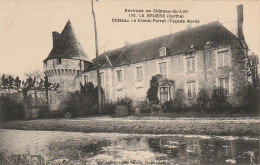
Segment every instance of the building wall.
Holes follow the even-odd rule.
[[[187,56],[183,54],[167,57],[163,57],[148,61],[117,67],[112,67],[100,70],[100,72],[105,74],[105,80],[102,86],[105,91],[106,99],[110,101],[114,101],[121,97],[127,96],[131,98],[136,102],[146,100],[146,93],[150,86],[150,81],[153,75],[160,74],[159,63],[166,62],[166,78],[174,81],[174,86],[172,87],[170,96],[173,100],[176,89],[184,89],[186,95],[188,91],[187,82],[196,81],[196,94],[202,88],[206,89],[210,92],[215,86],[219,86],[219,78],[229,78],[229,99],[233,101],[235,105],[240,102],[235,97],[235,93],[238,92],[242,84],[246,83],[246,72],[242,69],[244,69],[245,62],[238,62],[242,52],[240,52],[229,46],[222,46],[217,48],[212,48],[201,51],[197,51],[195,55],[195,72],[193,73],[188,72],[187,67]],[[228,51],[228,65],[221,68],[218,65],[218,53],[223,51]],[[96,71],[84,72],[83,74],[88,76],[88,80],[94,83],[95,87],[97,84]],[[143,66],[143,79],[140,81],[137,80],[137,74],[136,67],[140,66]],[[122,76],[123,80],[122,83],[117,82],[116,72],[121,69],[123,74]],[[188,105],[193,103],[195,99],[187,99]],[[206,53],[210,54],[209,58],[205,58]]]
[[[80,86],[81,76],[80,77],[81,71],[80,72],[81,68],[80,60],[68,59],[61,59],[61,64],[57,64],[57,59],[50,59],[44,64],[45,74],[49,78],[49,82],[59,84],[59,87],[57,91],[49,91],[49,109],[53,111],[57,110],[60,108],[60,104],[64,99],[66,96],[68,92],[72,92],[78,90]]]

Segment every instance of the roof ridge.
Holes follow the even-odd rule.
[[[186,31],[190,31],[200,28],[204,26],[208,26],[210,24],[218,23],[218,24],[223,26],[224,27],[219,21],[212,21],[214,22],[209,22],[209,23],[194,27],[190,29],[186,29],[178,31],[172,34],[169,34],[156,37],[142,41],[134,43],[128,44],[130,45],[125,45],[121,47],[113,49],[106,51],[99,55],[99,56],[103,56],[103,54],[113,51],[123,49],[123,48],[135,46],[135,45],[144,43],[158,39],[168,36],[172,36],[178,34],[178,33],[182,33]]]

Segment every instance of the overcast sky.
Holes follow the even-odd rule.
[[[91,4],[89,0],[15,0],[0,0],[0,74],[3,73],[22,76],[26,72],[30,72],[36,70],[42,70],[43,66],[42,62],[48,55],[52,47],[52,31],[61,32],[69,18],[80,42],[90,59],[95,58],[95,52],[93,22],[91,11]],[[123,46],[126,41],[132,43],[138,42],[163,35],[173,33],[185,29],[187,24],[149,23],[118,23],[112,22],[112,18],[128,18],[128,14],[123,11],[126,9],[163,9],[190,10],[184,17],[190,19],[196,19],[200,20],[200,24],[191,24],[192,27],[205,24],[213,21],[226,22],[235,21],[237,18],[236,6],[240,4],[244,4],[244,32],[246,41],[249,46],[250,50],[260,55],[260,1],[251,1],[247,2],[241,1],[202,1],[198,2],[184,1],[137,1],[99,0],[98,2],[94,2],[97,21],[99,49],[100,53]],[[236,22],[234,22],[222,24],[234,33],[236,28]]]

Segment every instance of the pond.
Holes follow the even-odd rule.
[[[0,159],[4,159],[4,156],[9,157],[14,157],[21,154],[28,155],[37,155],[42,157],[42,159],[52,164],[59,162],[63,164],[136,164],[259,164],[259,139],[244,137],[205,136],[185,135],[151,135],[129,134],[97,133],[64,132],[52,131],[35,131],[13,130],[8,130],[0,129],[0,152],[1,154]]]

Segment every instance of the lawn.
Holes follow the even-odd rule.
[[[180,118],[175,118],[164,116],[137,116],[118,117],[116,118],[107,116],[101,117],[96,117],[68,119],[44,119],[25,121],[12,121],[6,122],[2,124],[2,128],[9,129],[32,130],[60,131],[87,132],[85,133],[94,132],[124,133],[154,134],[185,134],[208,135],[226,135],[258,137],[260,132],[260,118],[256,117],[243,117],[223,118],[225,117],[217,118],[209,118],[211,117],[203,118],[187,118],[178,117]]]

